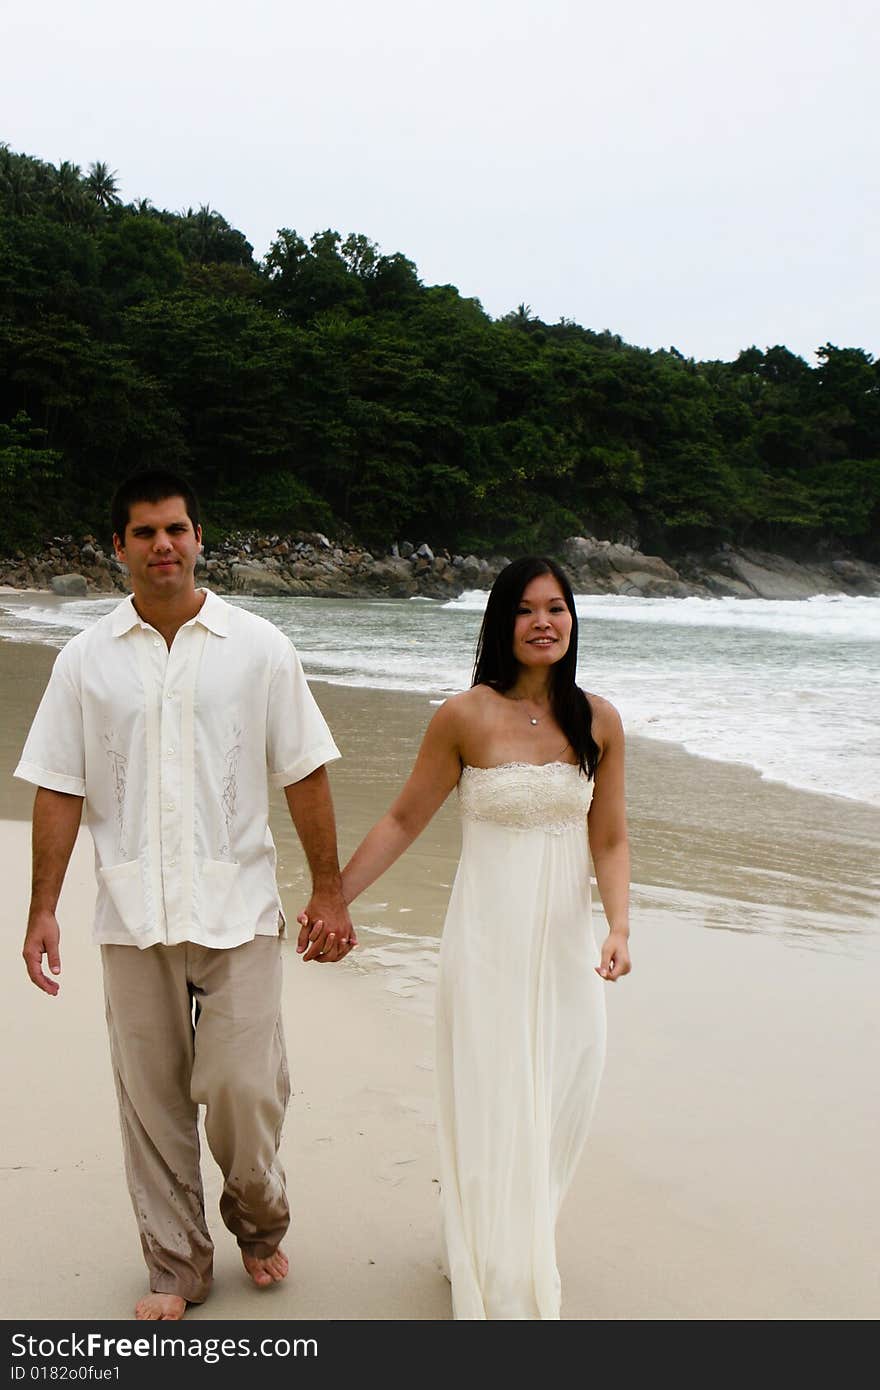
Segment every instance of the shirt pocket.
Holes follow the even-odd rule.
[[[144,934],[148,927],[141,861],[134,860],[98,869],[100,878],[110,897],[116,911],[126,929],[134,935]]]
[[[240,865],[236,862],[207,860],[201,862],[200,876],[201,890],[201,902],[200,923],[206,934],[225,935],[231,930],[242,925],[247,917],[247,909],[239,882]]]

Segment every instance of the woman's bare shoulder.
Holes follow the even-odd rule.
[[[455,715],[474,707],[479,703],[479,692],[485,687],[472,687],[446,697],[439,706],[439,710],[444,710]]]
[[[491,712],[499,697],[489,686],[479,685],[447,697],[437,711],[432,722],[444,730],[462,736],[492,717]]]
[[[601,744],[616,733],[622,734],[623,728],[619,710],[606,698],[589,691],[583,691],[589,701],[592,712],[593,735],[597,742]]]
[[[469,688],[447,698],[444,702],[444,707],[448,707],[457,712],[471,713],[494,706],[500,698],[497,692],[487,685],[481,684]]]
[[[591,691],[584,690],[583,692],[589,700],[594,713],[606,712],[618,717],[619,714],[615,706],[606,698]]]
[[[483,702],[479,694],[480,687],[474,687],[449,696],[441,702],[431,722],[445,729],[457,729],[469,724],[483,707]]]
[[[472,686],[456,698],[461,699],[469,698],[472,708],[487,708],[497,706],[498,701],[504,698],[496,689],[489,685],[483,683]]]

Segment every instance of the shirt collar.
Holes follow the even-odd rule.
[[[192,621],[200,623],[217,636],[224,637],[228,636],[228,605],[213,592],[203,589],[205,599],[199,612]],[[129,595],[113,611],[111,617],[111,630],[114,637],[122,636],[136,626],[147,629],[149,625],[143,622],[134,606],[133,596]]]

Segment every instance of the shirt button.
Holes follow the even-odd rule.
[[[160,639],[154,639],[153,642],[154,647],[159,648],[162,644]]]
[[[168,747],[166,750],[166,756],[170,756],[174,755],[175,751],[176,751],[174,747]]]
[[[174,699],[176,695],[175,691],[170,690],[165,692],[165,696],[166,700],[170,700]]]
[[[170,812],[175,810],[175,803],[170,802],[166,804],[166,810]]]

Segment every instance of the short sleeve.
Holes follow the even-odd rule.
[[[284,787],[301,780],[321,766],[340,757],[339,751],[306,681],[299,657],[292,645],[285,639],[285,651],[270,681],[267,721],[267,764],[270,783],[276,787]]]
[[[57,658],[46,689],[33,721],[14,776],[41,787],[78,796],[85,796],[85,744],[81,701],[73,674],[70,648],[65,648]]]

